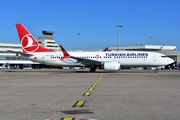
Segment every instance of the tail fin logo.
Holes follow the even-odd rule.
[[[39,47],[39,43],[35,40],[34,39],[31,34],[26,34],[26,35],[22,37],[21,42],[22,47],[23,51],[28,53],[28,52],[32,53],[36,51]]]

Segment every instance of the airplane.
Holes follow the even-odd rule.
[[[96,72],[96,68],[98,67],[102,69],[104,69],[104,71],[119,71],[121,67],[154,67],[165,66],[174,63],[174,60],[168,57],[163,54],[154,52],[138,51],[117,51],[113,52],[111,51],[89,52],[67,52],[61,44],[60,47],[62,51],[62,52],[57,51],[47,48],[41,46],[38,42],[32,35],[24,26],[23,24],[16,24],[16,27],[21,44],[22,48],[22,52],[20,52],[10,51],[16,53],[16,55],[21,56],[21,57],[38,63],[52,66],[63,67],[83,67],[90,68],[90,72]],[[155,72],[158,72],[158,69],[155,69]]]

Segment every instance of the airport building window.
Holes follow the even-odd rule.
[[[6,57],[6,60],[10,60],[10,57]]]
[[[0,53],[10,54],[9,53],[11,52],[4,51],[0,51]]]
[[[0,46],[0,48],[8,48],[17,49],[21,49],[23,47],[19,47],[7,46]]]
[[[0,60],[5,60],[5,56],[0,56]]]
[[[177,61],[177,56],[166,56],[171,58],[176,61]]]
[[[26,60],[26,59],[16,56],[0,56],[0,60]]]
[[[29,69],[27,68],[32,69],[32,64],[24,64],[24,69]]]

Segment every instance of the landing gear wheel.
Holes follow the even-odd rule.
[[[90,70],[91,73],[93,71],[91,67]]]
[[[90,72],[95,72],[97,70],[94,68],[90,68]]]
[[[154,72],[157,73],[158,73],[158,69],[155,69]]]

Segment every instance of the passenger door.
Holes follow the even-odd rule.
[[[45,56],[46,58],[45,54],[42,54],[42,61],[44,64],[46,59]]]
[[[157,60],[157,55],[155,54],[153,54],[153,62],[156,62]]]

